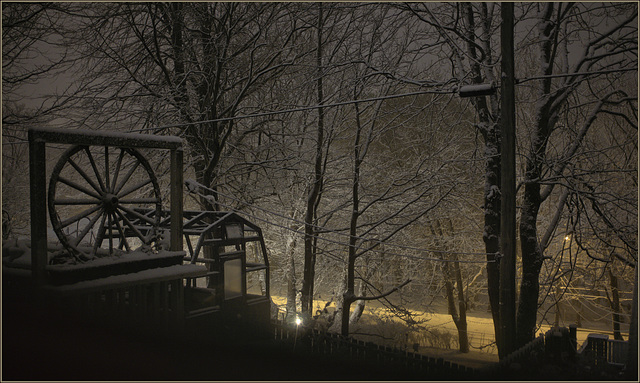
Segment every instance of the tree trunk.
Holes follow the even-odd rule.
[[[543,199],[541,195],[541,188],[542,168],[545,163],[546,149],[551,130],[558,118],[557,109],[553,109],[554,99],[551,95],[551,78],[546,77],[540,81],[539,98],[532,134],[532,144],[527,156],[524,178],[525,182],[519,229],[521,244],[522,272],[516,322],[516,342],[515,349],[519,348],[534,339],[537,320],[537,316],[539,292],[539,276],[543,261],[542,249],[538,241],[538,232],[537,219]],[[553,38],[554,24],[551,19],[555,5],[551,3],[545,3],[546,10],[541,13],[544,28],[540,28],[540,59],[542,63],[550,63],[553,59]],[[553,65],[541,65],[541,75],[550,75],[553,70]]]
[[[484,227],[483,240],[485,244],[485,248],[487,264],[487,286],[490,308],[493,320],[495,337],[497,346],[501,344],[501,327],[499,305],[500,277],[499,264],[495,255],[500,251],[500,212],[501,200],[500,195],[497,191],[501,182],[500,149],[499,134],[494,124],[494,128],[489,130],[485,135],[485,154],[486,158],[485,169],[484,214]]]
[[[352,326],[358,322],[362,315],[365,307],[365,300],[360,299],[355,302],[356,303],[354,308],[349,318],[349,325]],[[365,296],[366,294],[365,290],[363,288],[363,284],[361,280],[359,284],[360,296]]]
[[[517,349],[534,339],[537,320],[539,289],[539,275],[542,264],[542,256],[537,238],[537,226],[536,222],[540,205],[539,183],[526,183],[523,204],[521,211],[520,231],[522,262],[522,277],[520,287],[520,294],[516,321],[517,327],[516,343],[515,348]],[[526,179],[537,179],[528,172]]]
[[[307,205],[305,217],[305,244],[304,276],[302,288],[302,312],[311,316],[312,314],[315,272],[316,250],[314,246],[314,226],[317,208],[321,194],[323,179],[323,152],[324,130],[324,112],[323,108],[318,108],[318,118],[314,180],[307,198]],[[324,103],[323,91],[322,46],[323,10],[322,3],[318,3],[317,51],[316,62],[318,75],[317,82],[317,100],[319,106]]]
[[[454,285],[453,281],[454,277],[451,273],[449,262],[444,262],[443,266],[445,279],[445,289],[447,297],[448,307],[448,311],[452,318],[458,332],[459,351],[463,353],[469,353],[469,348],[468,333],[467,329],[466,312],[467,307],[462,279],[462,275],[459,262],[455,261],[454,264],[455,281],[458,292],[457,297],[458,301],[457,309],[456,306],[456,298],[454,292]]]
[[[296,286],[295,259],[295,249],[296,245],[295,234],[296,233],[292,232],[288,235],[286,246],[286,253],[288,257],[287,284],[287,293],[286,314],[286,318],[290,318],[291,315],[295,315],[296,311],[296,293],[297,295]]]
[[[560,302],[561,296],[560,285],[556,286],[555,301],[555,310],[554,327],[559,327],[560,322],[561,318],[561,313]]]
[[[466,315],[467,311],[467,298],[465,294],[462,277],[462,274],[459,262],[454,262],[454,263],[458,292],[458,299],[459,319],[456,325],[458,330],[459,342],[459,349],[461,353],[469,353],[469,346]]]
[[[344,307],[344,298],[343,294],[338,294],[336,298],[336,312],[333,323],[330,329],[331,332],[341,332],[343,323],[342,322]],[[346,278],[346,271],[344,277],[341,284],[340,289],[341,292],[346,291],[347,287]]]
[[[620,305],[618,283],[618,279],[609,268],[608,272],[610,280],[610,286],[612,294],[610,302],[611,307],[612,311],[612,319],[614,338],[616,340],[623,340],[620,330],[620,323],[621,319],[620,312]]]

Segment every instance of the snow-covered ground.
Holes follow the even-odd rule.
[[[489,312],[472,311],[467,313],[468,330],[471,353],[465,356],[460,354],[456,349],[431,349],[427,347],[420,347],[420,353],[446,355],[448,359],[475,359],[486,362],[497,361],[497,350],[495,346],[487,346],[494,341],[494,330],[493,321]],[[446,313],[429,313],[412,310],[419,318],[427,321],[425,327],[434,330],[447,331],[457,338],[457,329],[450,315]],[[606,323],[599,323],[585,322],[583,327],[578,327],[577,336],[578,346],[582,345],[590,333],[610,334],[611,330]],[[387,309],[368,305],[365,309],[364,315],[373,315],[381,317],[389,317],[390,313]],[[285,312],[286,302],[286,297],[272,296],[274,303],[278,305],[281,312]],[[537,335],[547,332],[551,326],[543,325],[537,330]],[[314,302],[316,309],[323,308],[327,301],[318,300]],[[628,339],[628,332],[623,332],[623,338]],[[570,323],[561,323],[560,326],[568,327]],[[623,327],[623,331],[628,329]]]

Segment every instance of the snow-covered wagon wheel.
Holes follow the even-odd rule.
[[[156,176],[148,162],[140,152],[131,148],[118,148],[106,146],[74,146],[65,152],[54,167],[50,180],[48,196],[49,213],[53,229],[62,244],[76,259],[83,260],[134,250],[143,245],[147,246],[158,240],[158,228],[161,217],[161,195]]]

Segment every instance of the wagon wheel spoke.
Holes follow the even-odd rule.
[[[112,213],[108,213],[106,214],[107,218],[107,224],[108,232],[109,254],[113,254],[113,236],[112,217]],[[107,182],[108,184],[108,179]]]
[[[81,167],[71,158],[70,159],[69,157],[68,162],[82,177],[98,194],[102,193],[102,189],[97,185],[95,183]],[[73,185],[68,185],[71,186]]]
[[[110,181],[109,160],[109,155],[108,146],[104,146],[104,158],[105,164],[104,168],[105,182],[105,191],[109,192],[110,191],[109,186],[110,188]]]
[[[121,149],[116,162],[116,166],[113,177],[111,185],[111,190],[115,193],[116,188],[116,184],[120,171],[125,152],[125,150]]]
[[[118,187],[113,190],[114,194],[120,195],[121,194],[121,190],[131,177],[141,162],[137,161],[131,168],[129,171],[118,185]]]
[[[83,193],[93,197],[97,199],[101,199],[100,195],[84,187],[73,181],[67,179],[63,177],[59,177],[58,180],[62,183],[67,185]]]
[[[89,224],[85,226],[85,227],[81,232],[79,236],[77,236],[75,240],[72,244],[72,246],[76,246],[77,247],[82,240],[89,232],[95,225],[98,220],[101,216],[103,214],[95,214],[90,220]]]
[[[105,232],[105,225],[106,215],[108,214],[102,214],[97,236],[96,235],[96,240],[93,246],[93,254],[96,255],[97,253],[97,249],[102,246],[101,245],[103,241]]]
[[[88,199],[68,198],[59,198],[54,201],[55,205],[94,205],[100,202],[100,200],[98,199]]]
[[[103,208],[102,207],[101,204],[97,206],[92,207],[94,208],[87,209],[80,213],[59,223],[59,224],[61,228],[65,228],[72,224],[77,222],[82,219],[99,210]]]
[[[125,231],[120,222],[120,220],[116,219],[115,218],[115,223],[120,234],[121,241],[120,242],[119,247],[120,251],[123,247],[128,251],[132,251],[128,243]],[[116,215],[120,215],[118,211],[116,211]]]
[[[149,198],[144,198],[124,199],[119,199],[119,203],[122,204],[155,204],[160,202],[160,200],[156,198],[151,197]]]
[[[106,191],[106,189],[105,185],[102,180],[102,178],[96,164],[92,154],[91,153],[89,149],[89,147],[85,147],[85,151],[87,154],[90,163],[92,167],[97,180],[98,180],[100,190],[102,191]]]
[[[124,190],[120,191],[117,195],[120,199],[142,188],[152,182],[151,180],[145,180],[143,181],[138,183],[130,186]]]
[[[143,235],[135,225],[123,214],[119,210],[115,212],[121,217],[124,222],[135,234],[143,243],[147,241],[147,237]],[[125,209],[121,209],[125,211],[127,210]]]

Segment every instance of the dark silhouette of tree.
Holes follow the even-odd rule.
[[[595,128],[598,116],[602,114],[617,115],[623,125],[630,123],[629,111],[633,109],[634,97],[628,96],[624,90],[625,69],[637,67],[637,8],[634,4],[623,8],[559,3],[547,3],[538,7],[539,34],[532,43],[537,47],[540,60],[537,72],[537,85],[532,95],[536,101],[532,111],[532,118],[520,124],[528,133],[530,140],[524,148],[524,178],[522,182],[523,190],[519,229],[522,259],[522,276],[517,316],[517,345],[522,346],[534,338],[539,304],[540,272],[545,257],[539,236],[540,225],[539,214],[542,206],[557,189],[561,194],[564,187],[590,188],[589,184],[582,181],[584,177],[600,177],[602,169],[594,169],[585,173],[577,170],[579,156],[586,151],[595,149],[586,147],[585,137]],[[569,56],[567,40],[573,38],[584,40],[576,60]],[[601,16],[600,11],[610,18],[610,26],[602,31],[597,25]],[[557,222],[553,220],[545,229],[548,234],[556,229]],[[559,141],[554,138],[566,133],[565,140]],[[579,127],[577,131],[572,131],[570,127]],[[557,215],[564,205],[559,205]],[[556,72],[562,75],[555,77]]]

